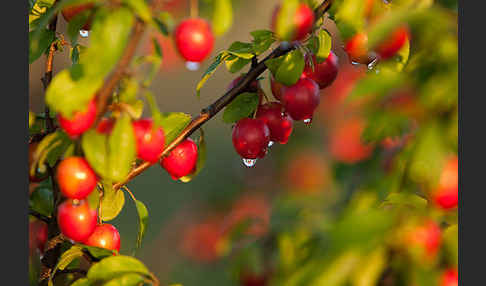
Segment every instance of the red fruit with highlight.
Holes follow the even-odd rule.
[[[83,199],[89,195],[93,191],[97,184],[97,180],[96,175],[86,160],[81,157],[70,157],[62,160],[57,169],[57,181],[62,194],[71,199]]]
[[[82,200],[76,203],[72,200],[67,200],[60,204],[58,208],[57,222],[62,233],[67,237],[78,242],[83,242],[94,232],[97,222],[97,214],[96,210],[90,208],[88,203],[86,201]]]
[[[321,63],[317,63],[315,55],[311,57],[314,65],[314,69],[313,71],[310,65],[306,65],[304,71],[304,75],[308,78],[312,79],[318,84],[320,89],[326,88],[333,83],[337,76],[338,72],[338,58],[331,50],[326,60]]]
[[[458,160],[457,156],[453,156],[455,157],[449,159],[443,169],[440,178],[439,185],[437,189],[433,194],[433,199],[436,205],[441,208],[445,210],[456,208],[458,205]]]
[[[270,140],[270,130],[263,120],[259,119],[243,118],[237,122],[234,128],[233,127],[232,138],[233,144],[236,151],[242,158],[247,159],[263,158],[267,152],[268,144]]]
[[[288,115],[283,112],[283,107],[281,103],[275,102],[270,102],[258,107],[256,117],[262,120],[268,127],[270,131],[270,140],[276,142],[283,144],[287,143],[293,128],[293,119]]]
[[[443,272],[440,278],[440,282],[439,286],[458,286],[458,272],[456,268],[449,268]]]
[[[347,41],[345,46],[345,50],[350,58],[351,61],[361,63],[369,63],[368,54],[368,37],[366,33],[357,33],[351,38]]]
[[[141,159],[149,162],[154,163],[158,161],[163,150],[165,145],[165,138],[164,134],[163,129],[159,127],[155,127],[151,119],[140,119],[133,122],[133,126],[135,134],[137,151],[137,156]]]
[[[302,77],[294,85],[290,86],[283,86],[281,89],[282,97],[282,101],[286,111],[294,120],[302,120],[311,119],[315,110],[318,106],[320,102],[319,87],[316,82],[308,78]]]
[[[177,26],[174,33],[176,46],[181,56],[188,61],[197,62],[203,61],[212,51],[214,43],[214,37],[210,25],[206,20],[198,18],[192,18],[183,21]]]
[[[101,224],[96,226],[93,232],[83,243],[89,246],[104,248],[110,250],[115,250],[120,251],[120,236],[118,231],[113,225],[104,223],[106,224]]]
[[[291,41],[300,40],[304,39],[308,35],[312,28],[314,21],[314,13],[312,9],[308,5],[301,3],[295,12],[293,19],[294,32]],[[279,14],[280,9],[280,5],[275,8],[272,17],[271,29],[275,32],[277,21]]]
[[[75,112],[71,118],[67,118],[58,113],[58,118],[60,125],[63,129],[70,137],[74,139],[89,129],[93,124],[95,120],[97,111],[95,101],[93,98],[89,103],[86,109],[82,111]]]
[[[94,3],[85,3],[87,4],[73,5],[65,7],[62,11],[62,14],[64,18],[67,22],[69,22],[80,13],[81,13],[87,10],[94,8]],[[90,30],[92,21],[93,20],[89,19],[82,28],[84,30]]]
[[[392,57],[402,48],[409,38],[410,34],[409,30],[407,26],[401,26],[394,31],[389,38],[388,38],[375,49],[382,59],[387,59]]]
[[[197,146],[193,140],[188,138],[175,147],[169,154],[169,155],[163,158],[160,163],[161,165],[172,177],[175,180],[179,179],[179,178],[190,174],[194,172],[197,163],[198,153]]]

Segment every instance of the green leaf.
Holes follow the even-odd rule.
[[[382,140],[387,137],[398,137],[404,135],[410,128],[410,122],[408,118],[398,113],[395,113],[382,110],[378,110],[373,112],[369,115],[367,119],[368,123],[361,136],[362,140],[367,143],[372,142],[378,142]]]
[[[47,167],[46,164],[54,168],[55,163],[59,160],[64,152],[68,149],[72,142],[69,138],[63,131],[57,131],[44,137],[37,147],[33,155],[33,159],[31,167],[30,173],[33,177],[37,171],[43,173],[47,171]]]
[[[55,38],[55,34],[54,31],[51,31],[44,28],[39,28],[41,32],[37,32],[36,30],[29,32],[29,64],[31,64],[43,54],[48,49]]]
[[[113,251],[103,248],[90,246],[86,245],[82,245],[83,249],[87,250],[92,256],[98,259],[102,259],[104,258],[113,256]]]
[[[151,11],[145,0],[123,0],[122,2],[128,6],[134,11],[136,15],[149,24],[152,20],[152,16]]]
[[[38,212],[48,217],[51,217],[53,210],[54,206],[54,202],[53,195],[51,190],[45,187],[40,186],[34,190],[30,196],[29,203],[29,208]]]
[[[275,79],[279,82],[285,85],[290,86],[296,83],[299,79],[305,67],[305,63],[304,56],[300,50],[294,50],[284,55],[277,58],[265,61],[265,63],[272,73]]]
[[[161,33],[167,36],[170,34],[173,29],[175,23],[172,17],[169,12],[163,11],[158,14],[158,16],[153,18],[157,27]]]
[[[196,89],[196,94],[199,98],[200,94],[200,90],[208,79],[209,79],[219,66],[222,63],[230,56],[227,51],[223,51],[218,54],[215,58],[213,62],[204,73],[201,80],[198,83]]]
[[[346,39],[350,36],[363,29],[366,22],[364,15],[364,9],[365,1],[359,0],[342,0],[340,5],[330,5],[336,7],[331,7],[331,13],[335,10],[335,21],[338,27],[340,32],[343,33],[343,38]]]
[[[48,284],[49,286],[53,286],[53,284],[52,279],[57,271],[58,270],[63,270],[72,262],[77,258],[81,257],[83,256],[82,247],[83,246],[77,245],[73,245],[70,249],[64,252],[59,259],[52,273],[49,278]]]
[[[390,206],[389,205],[393,206],[397,205],[398,206],[404,206],[411,207],[415,209],[419,209],[423,210],[426,209],[427,205],[427,200],[415,194],[411,193],[404,193],[400,192],[402,193],[390,193],[384,201],[383,200],[382,207]]]
[[[103,259],[99,262],[95,263],[89,270],[87,274],[87,278],[92,281],[106,282],[108,281],[129,273],[137,274],[149,277],[150,274],[147,268],[138,260],[134,258],[129,256],[118,255]]]
[[[101,212],[99,215],[102,221],[109,221],[115,218],[121,211],[123,207],[125,202],[125,198],[124,194],[122,190],[114,190],[111,183],[103,184],[103,196],[101,202]]]
[[[198,130],[200,130],[201,134],[198,141],[198,149],[197,147],[198,153],[198,155],[195,172],[191,174],[186,176],[181,177],[180,180],[185,183],[191,181],[194,177],[198,175],[204,166],[205,165],[207,152],[206,147],[206,143],[204,137],[204,133],[202,129],[202,128]]]
[[[233,21],[233,12],[231,0],[214,0],[214,4],[212,22],[213,31],[216,36],[220,36],[227,32],[231,28]]]
[[[90,165],[94,170],[97,174],[104,178],[107,178],[108,172],[108,155],[107,142],[108,138],[107,135],[99,133],[92,129],[85,132],[82,137],[81,144],[83,150],[86,158]]]
[[[104,284],[102,285],[105,286],[135,286],[142,285],[144,284],[140,284],[145,281],[145,277],[136,273],[127,273],[115,278]]]
[[[275,32],[278,38],[283,41],[287,41],[291,40],[294,36],[296,32],[296,28],[294,24],[294,17],[297,10],[299,4],[299,0],[284,0],[280,8],[276,21]]]
[[[352,101],[364,96],[373,96],[379,98],[388,95],[389,91],[390,91],[402,85],[406,81],[403,75],[399,73],[384,73],[376,74],[375,73],[369,74],[365,77],[357,82],[350,95],[347,100]]]
[[[139,228],[137,236],[137,242],[136,244],[137,248],[140,248],[143,237],[144,237],[148,222],[148,211],[146,207],[141,201],[135,200],[135,203],[139,219]]]
[[[253,45],[250,43],[246,43],[238,41],[236,41],[231,44],[227,51],[231,54],[241,58],[247,59],[251,59],[254,56],[253,51]]]
[[[82,278],[78,279],[72,284],[70,285],[73,286],[90,286],[93,284],[86,278]]]
[[[179,134],[191,121],[191,116],[187,114],[180,112],[168,112],[166,113],[161,113],[159,117],[154,117],[154,122],[159,126],[161,126],[164,131],[165,137],[165,144],[166,146],[172,142]]]
[[[136,158],[135,134],[130,117],[126,114],[122,114],[117,120],[108,139],[108,146],[109,150],[108,155],[108,169],[107,178],[113,181],[120,181],[126,177],[131,169],[132,163]]]
[[[239,95],[225,108],[222,119],[226,123],[232,123],[237,121],[252,114],[258,106],[259,98],[257,93],[252,93],[246,92]]]
[[[120,102],[131,104],[135,103],[137,100],[137,95],[139,87],[138,81],[134,78],[130,77],[131,78],[125,78],[120,82],[121,90],[118,96]]]
[[[319,29],[317,40],[318,38],[318,48],[316,53],[315,54],[317,62],[318,63],[324,62],[327,58],[331,50],[332,39],[331,36],[328,31],[321,29],[320,31]]]
[[[241,58],[236,56],[232,56],[232,57],[227,59],[225,62],[227,68],[229,72],[234,73],[238,72],[239,71],[249,63],[252,61],[249,59]]]
[[[276,40],[274,37],[273,32],[268,30],[257,30],[250,33],[252,35],[253,39],[253,51],[256,55],[260,55],[261,54],[270,48],[270,47]]]
[[[360,286],[372,286],[377,285],[380,275],[383,271],[385,267],[387,262],[386,250],[384,247],[379,247],[361,260],[365,263],[360,263],[356,268],[352,276],[353,285]]]

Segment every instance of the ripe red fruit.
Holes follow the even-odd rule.
[[[321,154],[315,151],[305,150],[293,156],[287,164],[285,164],[285,171],[283,175],[288,187],[291,192],[302,194],[314,194],[319,193],[328,189],[327,187],[331,181],[331,177],[329,167]]]
[[[241,274],[240,279],[240,285],[245,286],[263,286],[267,285],[268,276],[264,273],[260,274],[257,274],[249,272],[245,272]]]
[[[294,32],[291,41],[304,39],[311,30],[314,22],[314,13],[311,8],[307,4],[301,3],[295,12],[293,20]],[[276,28],[277,19],[279,14],[280,8],[279,4],[275,9],[273,13],[272,18],[271,28],[274,32]]]
[[[389,38],[388,38],[375,49],[382,59],[387,59],[392,57],[401,49],[408,39],[410,34],[407,26],[401,26],[393,32]]]
[[[97,222],[97,215],[96,210],[90,208],[88,203],[83,200],[79,201],[77,204],[71,200],[67,200],[59,205],[58,209],[57,222],[62,233],[67,237],[78,242],[83,242],[92,234],[95,229]]]
[[[454,157],[448,160],[442,171],[440,178],[439,185],[437,189],[433,195],[433,199],[436,205],[443,209],[448,210],[457,207],[458,203],[458,159],[456,155]]]
[[[34,220],[29,223],[29,247],[32,252],[35,246],[42,254],[44,251],[45,243],[47,242],[48,234],[48,230],[47,225],[45,222],[38,220]]]
[[[311,57],[314,64],[314,69],[313,71],[310,65],[306,65],[304,71],[304,75],[308,78],[312,79],[318,84],[320,89],[326,88],[333,83],[337,76],[338,72],[338,58],[331,50],[329,55],[325,61],[321,63],[317,63],[315,55]]]
[[[159,127],[155,127],[151,119],[140,119],[133,122],[133,126],[135,134],[137,151],[137,156],[141,159],[149,162],[154,163],[158,161],[163,150],[165,145],[165,138],[164,134],[163,129]]]
[[[96,116],[96,106],[94,98],[89,103],[86,109],[82,111],[78,111],[74,113],[72,118],[68,118],[64,117],[60,114],[58,114],[58,118],[60,125],[68,135],[72,138],[77,138],[81,134],[86,131],[91,127],[95,120]]]
[[[198,18],[193,18],[182,21],[176,28],[174,33],[176,46],[182,57],[189,61],[196,62],[201,62],[211,53],[214,43],[214,37],[210,25],[206,20]]]
[[[345,163],[352,164],[368,158],[371,154],[373,150],[373,146],[364,144],[361,139],[361,135],[365,127],[365,124],[361,118],[351,118],[342,122],[331,131],[330,138],[330,152],[334,159]]]
[[[221,217],[209,217],[203,221],[189,225],[183,232],[183,236],[180,247],[184,255],[194,260],[204,262],[212,262],[219,258],[222,254],[225,238],[222,229],[223,222]]]
[[[120,251],[120,236],[118,231],[113,225],[109,224],[101,224],[96,226],[93,232],[83,243],[89,246],[104,248],[110,250],[115,250]]]
[[[113,118],[103,118],[98,124],[97,128],[96,126],[96,131],[103,134],[110,134],[114,126],[115,120],[114,122]]]
[[[368,37],[366,33],[357,33],[351,38],[347,41],[345,46],[345,50],[350,58],[352,62],[364,63],[368,63]]]
[[[172,177],[175,180],[179,179],[179,178],[190,174],[194,172],[196,166],[198,155],[197,145],[195,143],[192,139],[188,138],[175,147],[169,154],[169,155],[163,158],[160,163],[161,165]]]
[[[243,118],[237,122],[234,128],[233,127],[232,138],[233,144],[236,151],[242,158],[247,159],[263,158],[266,153],[270,139],[270,130],[263,120],[259,119]]]
[[[426,221],[426,222],[418,226],[411,230],[408,237],[410,246],[414,247],[418,247],[423,249],[426,258],[434,258],[437,254],[439,250],[441,242],[441,230],[438,224],[433,221]]]
[[[268,232],[270,223],[270,214],[271,206],[264,196],[257,194],[245,194],[236,201],[232,207],[231,211],[227,217],[229,231],[238,227],[241,223],[248,222],[250,223],[245,230],[245,234],[259,237],[264,235]]]
[[[311,119],[315,110],[320,102],[319,87],[316,82],[308,78],[302,77],[294,85],[290,86],[282,86],[281,90],[282,98],[281,98],[286,111],[294,120],[304,120]]]
[[[281,97],[282,92],[281,90],[284,85],[278,82],[274,79],[272,75],[270,76],[271,90],[273,95],[275,99],[281,101],[282,95]]]
[[[254,93],[258,92],[259,86],[260,85],[258,80],[254,80],[248,87],[245,91],[246,92],[250,92]],[[241,79],[243,76],[241,75],[234,79],[228,86],[227,91],[228,91],[237,85],[237,84]]]
[[[83,199],[91,193],[96,186],[97,182],[96,176],[89,164],[83,157],[70,157],[62,160],[57,169],[57,180],[61,191],[63,195],[71,199]]]
[[[276,142],[283,144],[287,143],[293,127],[293,120],[288,114],[284,114],[282,104],[275,102],[270,102],[258,107],[258,110],[256,114],[256,117],[262,120],[268,127],[270,131],[270,140]]]
[[[439,286],[458,286],[458,272],[456,268],[449,268],[442,273],[440,278],[440,282]]]
[[[94,7],[94,3],[88,3],[84,4],[76,5],[71,5],[66,7],[62,10],[62,14],[64,18],[67,22],[70,22],[74,17],[80,13],[84,12],[84,11],[92,9]],[[82,28],[84,30],[90,30],[92,21],[93,20],[89,19]]]

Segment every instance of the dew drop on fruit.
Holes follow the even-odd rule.
[[[79,33],[81,37],[86,38],[89,36],[89,31],[87,30],[80,30]]]
[[[308,118],[308,119],[303,120],[304,124],[308,125],[309,126],[312,122],[312,118]]]
[[[269,149],[274,143],[273,141],[269,141],[268,146]]]
[[[257,159],[249,159],[243,158],[242,160],[244,165],[248,167],[253,167],[256,163]]]
[[[191,71],[195,71],[199,69],[200,65],[198,62],[186,61],[185,65],[187,69]]]
[[[351,64],[354,65],[360,65],[360,63],[359,62],[351,61]]]
[[[378,60],[376,57],[374,60],[370,62],[367,66],[368,70],[372,70],[377,65],[378,61]]]

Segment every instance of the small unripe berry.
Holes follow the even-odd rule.
[[[268,127],[270,131],[270,140],[276,142],[283,144],[287,143],[293,128],[293,121],[291,117],[283,112],[283,107],[281,103],[275,102],[270,102],[258,107],[256,117],[262,120]]]
[[[333,83],[337,76],[338,72],[338,59],[336,55],[331,51],[330,52],[326,60],[321,63],[317,63],[315,56],[311,57],[314,64],[314,70],[312,70],[311,66],[307,65],[304,70],[304,75],[308,78],[312,79],[318,84],[320,89],[326,88]]]
[[[57,169],[57,181],[62,194],[67,197],[73,199],[83,199],[89,195],[93,191],[97,184],[97,179],[95,173],[85,159],[81,157],[70,157],[61,161]]]
[[[243,118],[237,122],[233,129],[232,138],[233,144],[236,151],[242,158],[247,159],[263,158],[266,153],[270,139],[270,130],[263,120],[259,119]]]
[[[62,14],[64,18],[67,22],[69,22],[76,16],[80,13],[84,12],[84,11],[92,9],[94,7],[94,3],[88,3],[84,4],[76,5],[71,5],[66,7],[62,10]],[[90,30],[92,21],[90,18],[84,25],[82,28],[84,30]]]
[[[159,127],[155,127],[151,119],[140,119],[133,122],[133,126],[135,134],[137,151],[137,156],[141,159],[149,162],[154,163],[158,161],[163,150],[165,145],[165,138],[163,130]]]
[[[301,77],[294,85],[290,86],[284,86],[281,88],[282,96],[282,101],[286,111],[294,120],[306,120],[311,119],[315,110],[320,102],[319,88],[315,81],[305,77]]]
[[[72,200],[67,200],[59,205],[58,209],[57,222],[62,233],[67,237],[77,242],[83,242],[92,234],[95,229],[97,222],[97,214],[96,210],[90,208],[88,202],[82,200],[76,203]]]
[[[110,250],[115,250],[120,251],[120,236],[118,231],[113,225],[104,223],[106,224],[101,224],[96,226],[93,232],[83,243],[89,246],[104,248]]]
[[[96,106],[94,98],[89,103],[86,109],[82,111],[78,111],[73,114],[72,118],[68,118],[64,117],[60,114],[58,114],[58,118],[60,125],[63,129],[70,137],[74,139],[86,131],[91,127],[95,120],[97,111],[96,110]]]
[[[182,57],[188,61],[197,62],[203,61],[212,51],[214,43],[214,37],[210,25],[206,20],[198,18],[193,18],[182,21],[176,28],[174,33],[176,46]]]
[[[188,138],[175,147],[169,154],[161,160],[160,164],[171,176],[175,180],[179,179],[179,178],[190,174],[194,172],[197,163],[198,153],[197,146],[192,139]]]
[[[311,8],[307,4],[301,3],[295,12],[293,19],[293,23],[294,31],[291,41],[304,39],[309,33],[311,31],[314,21],[314,13]],[[277,21],[278,16],[279,18],[280,5],[275,8],[272,17],[271,29],[275,32]]]

